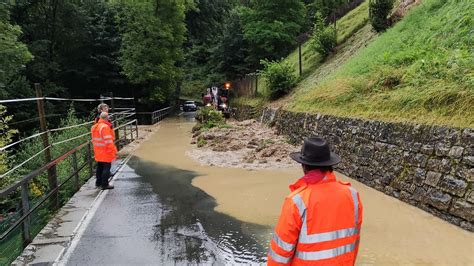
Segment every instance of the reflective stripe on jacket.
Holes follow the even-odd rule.
[[[94,157],[97,162],[112,162],[116,157],[117,149],[114,143],[115,135],[113,130],[108,122],[100,118],[97,123],[95,123],[91,130],[93,147],[94,147]]]
[[[311,170],[306,176],[302,178],[294,185],[290,186],[293,190],[291,194],[285,198],[281,214],[272,239],[268,256],[268,265],[354,265],[358,251],[361,225],[362,221],[362,205],[357,191],[348,184],[337,181],[334,173],[325,173],[324,179],[313,182],[307,182],[309,175],[315,174]]]

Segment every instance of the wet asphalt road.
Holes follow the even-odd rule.
[[[191,171],[179,169],[142,160],[133,156],[130,161],[114,179],[115,190],[109,191],[90,222],[66,265],[101,265],[105,264],[124,265],[178,265],[215,264],[219,265],[230,264],[260,264],[265,262],[266,252],[266,243],[261,241],[261,234],[268,232],[268,228],[258,225],[242,222],[234,218],[214,211],[215,200],[203,191],[191,185],[191,181],[198,174]],[[186,119],[192,119],[193,113],[184,113]]]
[[[162,212],[158,198],[152,191],[151,186],[146,184],[132,169],[126,166],[121,174],[113,181],[116,188],[108,193],[92,219],[66,265],[90,265],[113,264],[153,264],[159,261],[161,251],[159,245],[154,241],[155,226],[162,216]]]

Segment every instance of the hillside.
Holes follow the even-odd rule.
[[[339,46],[337,52],[323,63],[307,71],[291,95],[278,102],[287,109],[295,111],[304,111],[354,117],[395,121],[404,121],[429,124],[438,124],[461,127],[474,127],[474,60],[472,54],[472,36],[474,5],[471,1],[441,0],[425,0],[412,10],[399,22],[386,32],[377,36],[372,31],[369,25],[355,27],[358,31]],[[362,16],[353,16],[364,7],[364,3],[340,20],[360,17],[355,21],[361,21]],[[339,29],[347,29],[343,23],[339,23]],[[293,61],[294,53],[285,60]],[[348,25],[357,25],[352,21]],[[305,56],[306,60],[311,57]]]

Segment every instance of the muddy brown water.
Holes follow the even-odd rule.
[[[158,195],[172,206],[174,214],[166,218],[171,220],[163,223],[181,223],[198,224],[211,240],[220,258],[215,260],[236,263],[261,263],[265,261],[265,255],[274,225],[276,224],[284,197],[289,193],[288,185],[294,182],[302,174],[299,166],[281,170],[249,170],[201,165],[184,154],[192,148],[190,131],[194,123],[189,117],[171,118],[163,122],[160,129],[135,151],[135,157],[132,161],[132,167],[149,181]],[[338,173],[339,178],[350,182],[359,191],[364,207],[364,217],[360,250],[357,265],[474,265],[474,234],[459,228],[419,209],[388,196]]]

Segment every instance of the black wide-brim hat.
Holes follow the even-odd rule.
[[[313,137],[304,139],[304,142],[300,152],[295,152],[290,154],[290,157],[294,160],[300,163],[305,165],[316,166],[332,166],[337,164],[342,160],[339,156],[330,150],[329,144],[324,139],[317,137]]]

